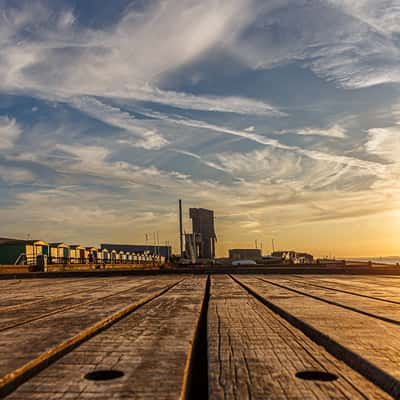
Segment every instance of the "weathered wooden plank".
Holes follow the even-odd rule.
[[[61,294],[67,293],[72,290],[78,290],[86,287],[88,288],[106,284],[108,282],[104,279],[64,279],[42,279],[38,282],[32,284],[29,279],[21,280],[1,290],[0,306],[0,310],[6,307],[22,305],[28,303],[39,300],[43,300],[50,297],[57,296]],[[115,278],[111,278],[110,282],[115,281]]]
[[[208,342],[209,388],[210,399],[307,399],[311,400],[334,399],[384,399],[390,397],[366,379],[333,357],[258,301],[227,276],[213,276],[212,281],[208,317]],[[326,371],[337,375],[339,379],[329,382],[300,380],[295,374],[306,370]]]
[[[166,279],[149,279],[147,287],[133,287],[131,291],[125,292],[103,299],[52,315],[47,318],[34,321],[0,333],[0,347],[2,351],[0,359],[0,378],[8,374],[56,346],[70,338],[99,321],[131,304],[136,302],[177,282],[181,279],[171,277]]]
[[[310,276],[309,278],[313,280],[315,279],[328,282],[349,285],[360,288],[362,291],[365,287],[369,287],[371,290],[378,289],[387,288],[395,290],[400,287],[400,276],[383,276],[377,275],[355,276],[331,275],[325,276]]]
[[[314,335],[315,339],[323,342],[335,354],[339,355],[348,363],[395,396],[400,396],[400,327],[347,309],[323,302],[319,300],[271,284],[253,277],[241,277],[236,278],[271,304],[275,305],[281,313],[295,324],[299,325],[299,321],[303,328]]]
[[[329,288],[348,291],[363,296],[367,296],[391,302],[395,302],[400,304],[400,280],[393,277],[380,277],[376,276],[364,277],[340,277],[330,276],[329,278],[314,276],[308,277],[295,277],[310,283],[317,284]]]
[[[141,399],[175,399],[184,398],[185,383],[188,377],[188,363],[191,353],[194,335],[200,315],[205,292],[206,276],[194,278],[188,278],[160,297],[154,300],[83,344],[28,381],[7,397],[14,400],[19,399],[110,399],[128,398]],[[93,381],[85,379],[86,374],[94,371],[109,369],[122,371],[124,375],[118,379],[106,381]]]
[[[69,292],[55,296],[47,296],[39,302],[34,301],[16,306],[0,309],[0,332],[28,322],[41,319],[53,314],[65,311],[84,304],[89,304],[100,299],[104,299],[108,296],[114,296],[114,295],[152,282],[152,279],[144,278],[140,278],[114,282],[104,282],[100,285],[95,285],[87,284],[85,288],[84,283],[82,283],[78,291]]]
[[[359,296],[358,295],[333,289],[318,287],[308,284],[307,280],[300,281],[289,278],[282,278],[278,280],[274,279],[262,278],[264,281],[274,283],[288,289],[317,298],[323,301],[330,302],[350,309],[354,311],[378,318],[397,325],[400,325],[400,304],[384,301],[377,299]]]

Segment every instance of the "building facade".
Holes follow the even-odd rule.
[[[201,208],[189,208],[189,215],[192,220],[192,243],[196,257],[202,259],[215,259],[215,243],[217,239],[214,224],[214,211]]]
[[[25,240],[6,238],[0,238],[0,264],[23,264],[34,265],[38,262],[38,257],[47,256],[49,255],[49,246],[46,242],[39,240]]]
[[[262,259],[261,249],[230,249],[229,252],[229,257],[230,261],[245,260],[261,261]]]

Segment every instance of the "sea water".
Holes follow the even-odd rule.
[[[350,261],[367,262],[371,261],[373,263],[383,264],[396,265],[398,262],[400,265],[400,257],[396,256],[392,256],[394,257],[373,257],[369,258],[365,257],[361,258],[346,258],[346,260]]]

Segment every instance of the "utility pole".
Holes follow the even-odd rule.
[[[273,252],[275,252],[275,248],[274,239],[272,239],[272,248]]]
[[[157,256],[159,260],[160,258],[160,246],[159,237],[159,233],[157,230]]]
[[[165,241],[165,244],[167,248],[166,251],[167,249],[167,262],[171,261],[170,260],[170,256],[169,245],[169,241]]]
[[[182,215],[182,201],[183,200],[179,199],[179,223],[180,241],[180,256],[183,257],[183,232]]]
[[[155,260],[156,250],[156,234],[157,233],[153,232],[153,258],[152,256],[153,260],[153,264]]]

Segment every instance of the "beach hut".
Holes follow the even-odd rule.
[[[125,263],[126,257],[125,252],[121,250],[121,251],[118,252],[118,254],[117,259],[119,264],[121,264]]]
[[[116,264],[118,258],[118,254],[116,250],[112,250],[110,253],[110,263],[112,264]]]
[[[0,238],[0,264],[23,264],[36,265],[38,261],[38,257],[44,256],[48,256],[49,252],[49,244],[41,240],[26,240],[7,238]]]
[[[98,255],[98,251],[96,247],[86,247],[85,249],[85,253],[86,259],[89,259],[91,253],[92,257],[92,260],[95,264],[97,261]]]
[[[49,263],[58,264],[67,264],[70,256],[70,250],[68,245],[64,243],[60,242],[55,242],[57,243],[50,243],[49,246]]]
[[[80,245],[71,245],[70,248],[70,253],[71,263],[85,263],[85,247],[84,247]]]
[[[99,250],[98,248],[98,261],[104,263],[109,263],[110,261],[110,254],[108,250],[104,248],[100,248]]]

